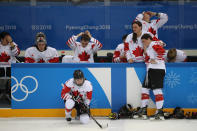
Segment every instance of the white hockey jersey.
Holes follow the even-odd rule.
[[[146,50],[145,57],[145,62],[147,67],[147,71],[149,68],[156,69],[164,69],[164,70],[166,69],[165,64],[164,58],[165,52],[165,48],[164,50],[163,46],[161,46],[160,42],[156,41],[152,41]],[[156,64],[152,64],[150,63],[150,59],[152,59],[156,61],[158,63]]]
[[[142,62],[144,61],[143,50],[144,52],[143,48],[143,44],[141,40],[141,38],[143,35],[144,34],[148,32],[142,32],[141,36],[137,38],[137,42],[135,44],[132,39],[133,37],[133,33],[129,34],[126,39],[125,42],[125,48],[124,50],[126,53],[127,60],[131,59],[135,61],[133,62]]]
[[[93,90],[91,82],[87,80],[85,80],[82,86],[78,86],[74,83],[74,79],[73,78],[69,79],[69,80],[65,82],[63,86],[64,86],[61,93],[61,98],[64,100],[70,99],[68,97],[69,95],[78,96],[82,98],[82,99],[85,103],[85,104],[89,105],[91,101],[92,97],[92,90]]]
[[[113,62],[126,63],[127,61],[127,59],[126,58],[122,58],[120,57],[126,56],[126,52],[124,50],[124,43],[120,43],[122,44],[119,44],[114,52],[113,58]]]
[[[67,42],[67,44],[73,51],[74,49],[74,56],[73,61],[77,63],[79,62],[82,63],[94,63],[94,61],[93,57],[94,53],[95,53],[102,48],[102,44],[97,40],[92,37],[90,40],[90,41],[86,47],[82,47],[81,43],[76,41],[78,37],[73,35]]]
[[[142,28],[143,32],[149,32],[153,34],[153,37],[154,35],[153,39],[155,39],[154,36],[155,37],[158,38],[158,29],[164,25],[168,20],[168,15],[164,13],[159,13],[159,18],[157,19],[151,20],[150,23],[143,20],[143,14],[138,14],[136,18],[136,20],[141,22],[142,24]]]
[[[47,49],[46,50],[41,52],[35,47],[31,47],[27,49],[25,53],[25,63],[57,63],[59,62],[59,58],[58,53],[56,49],[51,47],[47,47]]]
[[[16,43],[13,42],[15,46],[12,50],[10,44],[6,45],[5,46],[1,44],[1,41],[0,44],[0,64],[1,66],[5,65],[9,65],[9,67],[11,63],[16,63],[16,60],[15,56],[18,56],[20,53],[20,51]]]
[[[176,49],[177,54],[175,62],[186,62],[187,60],[187,56],[184,51]],[[165,56],[165,61],[168,62],[168,60],[167,55],[168,51],[166,51]]]

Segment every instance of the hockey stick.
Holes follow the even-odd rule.
[[[90,111],[88,113],[88,114],[100,128],[103,129],[108,127],[108,124],[102,125],[91,115]],[[90,110],[89,106],[88,108],[84,103],[82,103],[85,107],[86,108],[89,110]],[[63,82],[62,84],[61,84],[63,88],[64,86]],[[79,102],[75,99],[74,100],[75,102]]]
[[[89,113],[88,114],[94,121],[101,129],[107,128],[108,126],[108,124],[102,125]]]

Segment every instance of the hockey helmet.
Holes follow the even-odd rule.
[[[46,35],[42,32],[38,32],[36,35],[36,43],[41,42],[47,43],[46,39]]]
[[[84,76],[83,72],[80,70],[75,70],[73,74],[73,76],[75,84],[79,85],[77,86],[82,86],[84,82],[85,79]],[[78,83],[77,80],[79,79],[83,79],[82,83]]]

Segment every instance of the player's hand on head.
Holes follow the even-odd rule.
[[[76,36],[79,37],[85,33],[83,32],[81,32]]]
[[[86,29],[85,34],[86,34],[91,38],[92,37],[89,31],[87,30]]]
[[[149,11],[145,12],[147,13],[152,17],[156,15],[156,12]]]

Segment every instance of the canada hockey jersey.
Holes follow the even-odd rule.
[[[124,50],[124,43],[120,43],[122,44],[119,44],[114,52],[113,58],[113,62],[122,63],[126,63],[127,61],[127,59],[125,58],[121,58],[125,56],[126,58],[126,52]]]
[[[73,35],[67,42],[67,44],[73,51],[74,49],[74,56],[73,61],[77,63],[94,63],[94,61],[93,57],[94,53],[95,53],[102,48],[102,44],[97,40],[92,37],[90,40],[90,41],[86,47],[82,47],[81,43],[76,41],[78,37]]]
[[[152,41],[148,47],[147,47],[145,55],[145,63],[147,67],[147,71],[149,68],[156,69],[164,69],[164,70],[166,69],[165,64],[164,58],[165,52],[165,48],[164,50],[163,46],[161,46],[160,42],[156,41]],[[151,58],[152,59],[154,60],[158,63],[154,64],[150,63]]]
[[[15,56],[18,56],[20,53],[20,51],[16,43],[13,42],[15,46],[14,49],[13,47],[12,49],[10,44],[6,45],[2,45],[0,42],[0,65],[5,65],[3,64],[7,65],[10,65],[12,63],[16,63],[16,59]]]
[[[67,96],[74,95],[72,96],[77,96],[81,97],[85,104],[89,105],[91,101],[92,97],[92,85],[90,81],[86,80],[84,82],[82,86],[77,86],[75,83],[73,78],[70,79],[63,84],[63,88],[61,94],[61,98],[64,100],[66,100],[70,98]]]
[[[168,15],[164,13],[159,13],[159,18],[157,19],[152,20],[149,22],[144,21],[143,18],[143,14],[138,14],[136,18],[136,20],[141,22],[142,24],[142,31],[145,32],[149,32],[153,34],[153,39],[159,38],[158,37],[158,29],[162,27],[168,20]],[[155,37],[157,38],[154,38]]]
[[[31,47],[27,49],[25,53],[25,63],[57,63],[59,62],[59,58],[58,53],[56,49],[51,47],[47,47],[47,49],[46,50],[41,52],[42,51],[40,51],[35,47]]]

